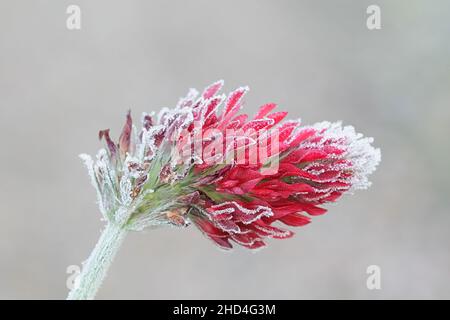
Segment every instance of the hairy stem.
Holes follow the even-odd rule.
[[[121,227],[110,223],[108,223],[103,231],[99,240],[94,249],[85,263],[73,289],[69,293],[67,300],[80,300],[93,299],[102,283],[115,256],[122,243],[127,231]]]

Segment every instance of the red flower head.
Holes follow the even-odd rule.
[[[219,81],[206,88],[199,97],[197,90],[191,89],[186,97],[181,99],[174,109],[163,108],[156,118],[153,114],[144,114],[142,118],[142,129],[138,132],[133,125],[129,114],[118,144],[112,142],[108,130],[100,131],[100,139],[105,138],[107,150],[101,149],[95,162],[88,156],[83,155],[98,193],[98,200],[103,215],[111,222],[131,230],[160,225],[188,226],[191,221],[209,238],[222,248],[229,249],[236,243],[251,249],[263,248],[267,238],[285,239],[292,236],[293,232],[282,226],[302,226],[308,224],[313,216],[325,213],[324,204],[336,201],[342,194],[369,187],[368,175],[374,171],[380,160],[380,151],[371,146],[372,140],[356,133],[351,126],[342,127],[341,123],[322,122],[311,126],[301,126],[299,120],[282,122],[287,112],[274,112],[275,104],[264,104],[253,118],[239,113],[247,87],[238,88],[226,97],[218,94],[224,82]]]

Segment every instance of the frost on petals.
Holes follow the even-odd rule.
[[[372,146],[373,140],[355,132],[355,128],[339,123],[322,122],[310,126],[301,124],[299,120],[285,120],[287,112],[277,111],[274,102],[263,105],[253,117],[240,113],[249,87],[241,87],[226,95],[219,93],[224,81],[217,81],[200,92],[191,88],[185,97],[181,97],[174,108],[163,108],[155,118],[154,113],[144,113],[141,118],[141,130],[135,128],[130,111],[117,142],[112,139],[109,129],[99,131],[99,138],[105,141],[106,148],[100,150],[95,161],[88,155],[82,155],[97,193],[98,202],[102,213],[110,222],[130,230],[166,225],[184,227],[192,223],[208,238],[223,249],[231,249],[235,244],[254,250],[264,247],[268,238],[285,239],[294,236],[289,228],[303,226],[311,222],[311,217],[326,213],[325,204],[337,201],[343,194],[370,187],[369,175],[374,172],[380,160],[380,151]]]

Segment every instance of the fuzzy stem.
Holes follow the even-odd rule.
[[[77,279],[74,288],[69,293],[67,300],[79,300],[94,299],[94,298],[106,275],[107,271],[111,264],[127,232],[126,230],[119,226],[109,223],[108,223],[103,231],[99,240],[94,249],[87,260],[84,264],[81,272]]]

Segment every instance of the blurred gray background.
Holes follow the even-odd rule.
[[[373,188],[344,198],[310,225],[299,229],[294,239],[270,241],[269,247],[255,254],[239,249],[228,255],[219,251],[194,228],[184,230],[166,229],[128,235],[97,298],[174,298],[212,299],[219,298],[332,298],[450,298],[449,126],[450,114],[450,1],[297,1],[210,1],[0,1],[0,8],[0,298],[43,298],[62,299],[66,297],[67,266],[77,264],[86,258],[96,243],[102,227],[93,189],[78,154],[84,152],[93,154],[101,145],[97,139],[97,130],[110,127],[115,138],[121,130],[126,110],[131,107],[136,119],[143,112],[174,105],[189,87],[201,88],[218,79],[225,79],[227,92],[240,85],[248,85],[252,88],[246,99],[246,109],[251,113],[264,102],[276,102],[294,118],[301,117],[305,123],[327,120],[342,120],[375,139],[375,145],[382,149],[382,163],[372,178]],[[80,5],[82,12],[82,30],[69,31],[66,27],[66,7],[71,4]],[[366,9],[371,3],[381,6],[382,30],[369,31],[366,26]],[[373,264],[381,266],[382,290],[366,289],[366,267]]]

